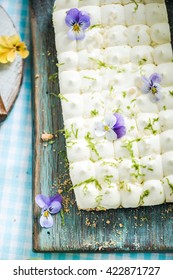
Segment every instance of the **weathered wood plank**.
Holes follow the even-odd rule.
[[[63,135],[59,133],[53,145],[48,144],[45,148],[45,144],[41,140],[41,136],[43,132],[54,133],[63,127],[62,115],[60,101],[50,93],[59,93],[58,80],[49,80],[49,76],[57,72],[56,63],[56,54],[54,42],[54,34],[51,15],[52,13],[53,0],[31,0],[30,3],[32,38],[33,46],[33,66],[34,70],[33,75],[33,120],[34,124],[33,137],[34,153],[33,162],[33,248],[37,251],[54,251],[65,252],[76,251],[81,252],[92,251],[96,252],[139,251],[173,251],[173,204],[167,204],[151,207],[143,207],[136,209],[121,209],[98,212],[92,211],[93,212],[80,211],[76,208],[73,192],[68,192],[70,185],[68,170],[68,166],[66,160],[65,141]],[[39,224],[40,210],[35,204],[34,201],[36,194],[41,193],[47,195],[54,194],[57,190],[63,188],[63,192],[65,208],[70,211],[65,214],[65,226],[62,225],[60,215],[54,216],[55,226],[48,230],[41,228]],[[168,5],[172,14],[172,4],[170,1]]]
[[[17,56],[17,57],[13,63],[4,64],[0,64],[0,121],[4,120],[11,109],[19,92],[20,87],[22,79],[23,71],[23,62],[21,58],[22,57]],[[0,36],[3,35],[13,35],[17,33],[17,32],[14,25],[12,21],[8,15],[2,7],[1,5],[0,8]]]

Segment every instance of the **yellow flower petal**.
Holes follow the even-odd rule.
[[[9,45],[8,36],[0,36],[0,45],[4,47],[9,47]]]
[[[13,62],[16,57],[16,53],[14,49],[10,50],[7,54],[7,58],[8,62]]]
[[[8,63],[7,57],[6,53],[2,53],[2,55],[0,52],[0,63],[4,63],[2,64]]]
[[[20,37],[16,34],[17,35],[13,35],[9,37],[9,40],[11,47],[16,46],[20,41]]]
[[[29,51],[28,51],[26,46],[24,42],[19,42],[16,47],[16,50],[18,53],[22,58],[26,58],[29,54]]]

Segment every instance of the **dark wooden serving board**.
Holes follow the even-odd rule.
[[[32,66],[33,80],[33,249],[39,252],[43,251],[62,252],[78,251],[79,252],[113,252],[124,251],[128,252],[139,251],[167,251],[173,251],[173,204],[167,204],[151,207],[143,207],[136,209],[121,209],[98,212],[79,211],[76,206],[73,192],[67,192],[71,185],[68,173],[68,166],[66,160],[65,141],[62,133],[56,133],[63,128],[61,107],[59,99],[53,95],[59,93],[58,80],[54,74],[57,73],[56,60],[56,54],[54,42],[54,33],[52,25],[52,15],[53,0],[30,0],[30,14],[32,35],[33,53],[33,62]],[[34,201],[36,195],[40,193],[47,195],[55,194],[59,189],[63,189],[64,205],[65,203],[64,226],[60,214],[54,215],[54,226],[49,229],[40,228],[39,221],[41,211]],[[48,143],[42,142],[41,137],[43,132],[52,133],[57,136]],[[173,25],[173,2],[169,1],[167,4],[172,27]]]

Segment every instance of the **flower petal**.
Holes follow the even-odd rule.
[[[71,9],[67,12],[67,14],[65,20],[66,25],[70,27],[72,27],[76,22],[77,24],[79,20],[79,16],[80,12],[77,8],[73,8]]]
[[[40,208],[43,208],[49,206],[50,201],[49,198],[50,197],[47,197],[41,194],[39,194],[35,197],[35,201]]]
[[[112,141],[116,140],[117,139],[117,135],[111,128],[108,132],[107,130],[105,135],[107,139],[107,140]]]
[[[7,54],[7,56],[6,54],[8,62],[13,62],[15,60],[16,56],[16,54],[15,49],[11,49]]]
[[[142,93],[146,94],[150,92],[151,88],[151,86],[147,84],[144,84],[141,89]]]
[[[49,212],[52,214],[55,214],[59,212],[61,210],[62,206],[62,204],[58,201],[54,201],[50,204],[49,208]]]
[[[105,135],[104,124],[101,122],[97,122],[95,126],[95,134],[97,137],[101,137]]]
[[[9,40],[10,46],[10,47],[14,47],[15,46],[20,42],[20,38],[19,35],[15,34],[15,35],[10,36],[8,40]]]
[[[80,12],[79,17],[79,22],[78,22],[82,29],[83,30],[87,29],[90,25],[90,16],[85,12]]]
[[[85,34],[84,32],[81,28],[79,32],[75,32],[72,27],[68,32],[68,35],[69,39],[74,40],[80,40],[84,39],[85,35]]]
[[[155,83],[160,83],[161,81],[161,75],[157,73],[153,73],[150,77],[150,81],[154,84]]]
[[[113,129],[116,128],[123,126],[125,126],[125,122],[123,116],[122,115],[118,113],[114,113],[115,118],[116,116],[117,121],[115,125],[114,124]]]
[[[117,136],[117,138],[119,138],[123,137],[126,133],[126,127],[125,126],[121,126],[119,127],[115,130],[114,131],[116,132]]]
[[[49,213],[48,217],[45,217],[43,214],[40,218],[40,225],[45,228],[49,228],[53,226],[53,219],[51,215]]]
[[[112,127],[116,124],[117,120],[116,116],[112,114],[107,114],[105,117],[105,124],[110,128],[114,128]]]

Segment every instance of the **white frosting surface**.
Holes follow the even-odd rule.
[[[165,202],[173,202],[173,80],[172,76],[173,70],[173,57],[170,32],[166,7],[164,0],[136,0],[137,5],[129,0],[56,0],[54,5],[53,20],[59,71],[60,94],[64,124],[64,132],[66,139],[66,144],[70,175],[79,209],[115,209],[121,206],[125,208],[160,204]],[[98,137],[95,133],[95,128],[99,121],[103,121],[106,114],[121,113],[124,118],[126,129],[126,135],[114,141],[109,141],[104,137]],[[70,40],[67,33],[69,28],[65,23],[66,12],[73,7],[90,14],[91,26],[85,30],[85,38],[81,40]],[[162,98],[157,102],[153,102],[150,95],[142,93],[141,89],[143,84],[141,78],[144,74],[148,79],[153,72],[161,75]]]

